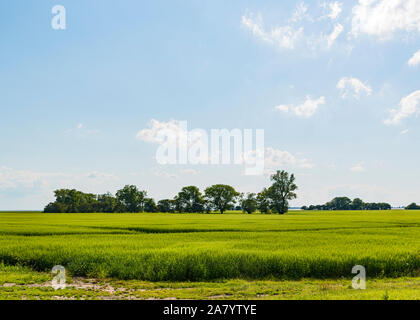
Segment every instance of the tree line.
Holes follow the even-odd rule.
[[[420,210],[420,206],[415,203],[413,203],[409,205],[404,209],[409,210]]]
[[[98,195],[90,193],[86,193],[73,189],[59,189],[54,192],[56,200],[45,207],[44,212],[49,213],[90,213],[97,212],[112,213],[121,212],[138,213],[142,212],[183,213],[208,213],[217,211],[222,214],[228,210],[239,209],[250,214],[258,210],[262,213],[267,214],[274,213],[283,214],[287,212],[289,207],[289,201],[298,198],[295,192],[298,188],[295,182],[295,176],[284,171],[278,171],[270,177],[272,185],[257,194],[253,193],[244,194],[236,191],[232,186],[221,184],[214,185],[205,189],[203,194],[196,185],[184,187],[173,199],[163,199],[156,202],[153,198],[147,197],[147,192],[133,185],[127,185],[122,189],[118,190],[115,195],[109,193]]]
[[[392,208],[390,204],[386,203],[366,203],[358,197],[353,200],[347,197],[337,197],[323,205],[314,205],[306,206],[302,207],[302,210],[391,210]]]

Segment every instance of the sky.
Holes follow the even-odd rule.
[[[202,189],[216,183],[230,184],[242,192],[257,192],[270,184],[270,170],[285,170],[296,175],[298,198],[290,203],[294,206],[325,203],[336,196],[359,197],[368,202],[388,202],[397,207],[420,201],[420,149],[417,144],[420,140],[420,6],[419,0],[300,1],[248,0],[117,1],[109,0],[2,0],[0,8],[0,210],[39,210],[54,199],[53,191],[59,188],[72,188],[95,193],[114,192],[127,184],[135,184],[156,199],[172,197],[184,186],[197,185]],[[264,129],[266,173],[258,176],[245,175],[241,165],[161,165],[155,160],[160,141],[156,137],[157,128],[178,127],[181,121],[188,121],[188,129]],[[65,9],[65,29],[54,29],[52,7],[62,5]]]

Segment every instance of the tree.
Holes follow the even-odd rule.
[[[176,210],[179,212],[197,213],[200,212],[200,213],[204,211],[204,200],[203,196],[198,188],[194,186],[189,186],[183,188],[174,199],[176,204]]]
[[[253,193],[248,193],[246,197],[241,200],[241,206],[243,211],[249,213],[247,214],[251,214],[257,210],[258,203],[257,202],[257,198],[255,194]]]
[[[144,211],[148,213],[154,213],[158,211],[158,208],[154,200],[155,199],[150,198],[146,198],[144,201]]]
[[[144,211],[144,201],[147,194],[146,191],[140,191],[136,186],[132,185],[127,185],[122,189],[117,191],[116,196],[117,199],[124,209],[124,211],[133,213],[140,212]]]
[[[168,199],[165,199],[158,201],[157,208],[159,212],[164,213],[171,213],[175,212],[175,201],[173,200]]]
[[[97,200],[98,198],[97,212],[101,212],[110,213],[117,212],[119,211],[117,199],[111,194],[107,193],[102,195],[98,195]]]
[[[53,212],[80,213],[78,212],[85,213],[96,212],[98,203],[96,195],[84,193],[80,191],[73,189],[60,189],[55,192],[56,202],[48,204],[44,211],[47,212]]]
[[[221,215],[227,210],[232,209],[236,201],[239,196],[239,194],[232,186],[219,184],[218,185],[214,185],[206,189],[205,190],[205,197],[209,205],[220,211]]]
[[[305,209],[303,208],[301,209],[308,210],[391,210],[392,208],[390,204],[386,203],[364,203],[361,199],[357,198],[352,201],[347,197],[337,197],[332,200],[324,205],[311,205]]]
[[[390,204],[386,203],[379,203],[380,210],[391,210],[392,208],[392,206]]]
[[[204,212],[208,214],[210,214],[213,209],[214,208],[212,203],[206,199],[204,199]]]
[[[273,208],[277,213],[282,214],[288,212],[289,201],[298,198],[295,192],[298,188],[295,182],[295,178],[294,174],[289,175],[286,171],[278,171],[271,176],[272,186],[268,190],[268,198],[271,199]]]
[[[51,202],[44,208],[44,212],[47,213],[65,213],[67,212],[67,208],[64,204],[55,202]]]
[[[271,213],[271,208],[272,206],[271,201],[269,197],[268,191],[265,187],[262,192],[258,193],[257,198],[257,209],[262,213],[266,214]]]
[[[409,205],[404,209],[409,210],[418,210],[420,209],[420,205],[419,207],[416,203],[413,203]]]
[[[360,198],[356,198],[352,201],[351,205],[351,209],[354,210],[364,210],[365,208],[365,204]]]
[[[352,200],[347,197],[336,197],[331,201],[326,204],[328,209],[326,210],[350,210],[351,208]]]

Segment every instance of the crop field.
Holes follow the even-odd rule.
[[[206,286],[229,282],[242,287],[244,282],[257,287],[263,283],[270,288],[274,283],[291,284],[319,281],[330,285],[345,282],[347,287],[351,283],[353,266],[362,264],[366,269],[368,278],[377,283],[391,278],[403,285],[412,284],[411,289],[419,290],[420,262],[420,211],[388,211],[306,212],[291,212],[285,215],[271,215],[230,213],[223,214],[87,214],[4,213],[0,213],[0,267],[0,283],[17,283],[12,279],[18,274],[45,280],[54,265],[65,266],[69,276],[77,278],[141,283],[148,282],[150,286],[158,286],[157,283],[189,283],[188,287],[200,287],[201,293]],[[204,296],[197,293],[194,297]]]

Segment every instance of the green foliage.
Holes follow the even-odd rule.
[[[107,194],[99,195],[98,196],[97,201],[98,199],[98,203],[96,212],[101,212],[110,213],[119,211],[123,210],[123,208],[118,206],[120,205],[119,204],[117,200],[112,194],[108,193]]]
[[[85,193],[72,189],[73,190],[64,189],[60,189],[55,191],[56,202],[48,204],[46,208],[45,207],[45,212],[68,212],[66,213],[75,212],[82,212],[86,213],[95,212],[98,204],[96,196],[93,194],[89,194]]]
[[[302,207],[302,210],[391,210],[392,208],[390,204],[386,203],[364,203],[361,199],[357,198],[352,201],[352,200],[347,197],[337,197],[332,200],[324,205],[312,205],[308,207],[306,206]]]
[[[204,197],[197,186],[188,186],[183,188],[174,199],[163,199],[156,204],[153,198],[146,198],[148,192],[139,190],[135,185],[126,185],[123,189],[118,190],[115,197],[109,193],[102,195],[87,194],[80,191],[64,189],[55,191],[56,201],[47,205],[44,210],[45,213],[85,213],[102,212],[106,213],[119,212],[138,213],[142,212],[183,213],[209,213],[217,209],[222,214],[228,210],[234,209],[239,199],[242,206],[236,206],[236,210],[242,210],[250,214],[258,210],[263,213],[277,212],[282,214],[288,211],[288,201],[296,198],[295,191],[297,187],[294,182],[295,179],[293,173],[290,177],[286,171],[279,171],[270,177],[273,182],[271,187],[262,191],[257,195],[249,194],[247,199],[240,200],[240,195],[232,186],[220,184],[205,189]]]
[[[181,213],[185,212],[190,213],[200,213],[204,211],[204,205],[205,201],[198,187],[193,186],[183,187],[174,200],[175,200],[176,210]]]
[[[251,214],[257,210],[258,204],[256,195],[253,193],[249,193],[245,198],[241,200],[241,207],[243,211],[249,214]]]
[[[271,201],[271,206],[277,213],[282,214],[288,212],[289,201],[298,198],[295,192],[298,188],[295,183],[295,179],[294,174],[289,175],[286,171],[278,171],[271,176],[272,186],[268,188],[267,193],[268,197]]]
[[[176,209],[176,204],[174,200],[166,199],[162,200],[160,200],[157,205],[158,211],[164,213],[174,213]]]
[[[109,299],[128,300],[137,299],[191,299],[224,300],[265,299],[282,300],[286,299],[313,300],[377,300],[381,299],[410,300],[418,300],[420,278],[414,278],[376,279],[369,278],[368,290],[355,290],[349,285],[350,279],[317,279],[281,280],[251,280],[239,279],[199,282],[155,282],[136,280],[104,279],[94,279],[72,278],[67,274],[67,287],[63,290],[54,290],[46,282],[51,280],[53,274],[46,272],[35,272],[29,269],[16,266],[5,266],[0,263],[0,300],[50,300],[63,299],[74,300],[81,299],[86,300]]]
[[[119,205],[123,208],[123,212],[131,212],[129,213],[144,212],[144,205],[145,199],[147,194],[146,191],[140,191],[136,186],[132,185],[127,185],[122,189],[117,191],[116,196]]]
[[[146,191],[139,191],[136,186],[125,186],[124,188],[118,191],[116,197],[109,193],[101,195],[86,193],[72,189],[60,189],[55,191],[56,201],[48,204],[43,211],[46,213],[85,213],[102,212],[106,213],[117,212],[141,212],[145,209],[146,195]],[[149,210],[152,207],[148,206]]]
[[[352,278],[351,270],[354,265],[364,265],[370,278],[384,277],[415,276],[420,269],[420,211],[412,211],[409,215],[398,209],[385,214],[380,211],[373,211],[368,215],[363,211],[311,212],[291,212],[287,215],[258,215],[226,214],[222,215],[142,213],[131,214],[127,213],[57,214],[33,213],[0,213],[0,260],[7,265],[22,265],[36,270],[49,272],[54,265],[64,265],[71,276],[104,277],[158,281],[192,281],[221,279],[316,278]]]
[[[158,208],[154,200],[155,199],[150,198],[146,198],[144,201],[144,211],[149,213],[153,213],[158,212]]]
[[[329,210],[350,210],[351,208],[351,203],[352,203],[351,199],[350,199],[346,197],[337,197],[330,201],[331,202],[327,203],[327,207],[331,209]]]
[[[420,209],[420,205],[419,207],[416,203],[413,203],[409,205],[404,209],[409,210],[418,210]]]
[[[271,213],[271,209],[272,205],[271,200],[270,200],[268,191],[265,187],[257,196],[257,207],[260,212],[264,214],[267,214]]]
[[[350,206],[352,210],[363,210],[365,206],[365,203],[359,198],[355,198],[352,202]]]
[[[222,215],[225,211],[233,208],[236,201],[240,195],[232,186],[219,184],[218,185],[214,185],[206,189],[205,190],[205,197],[208,204],[208,209],[213,208],[220,211]]]

